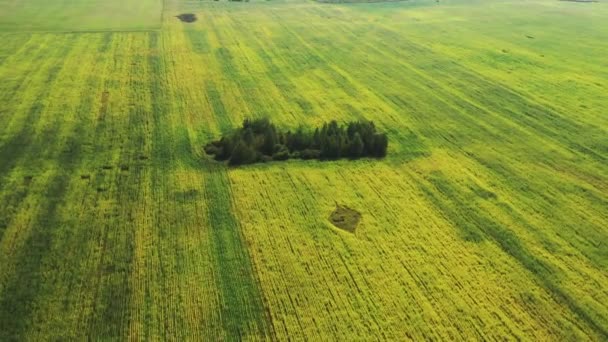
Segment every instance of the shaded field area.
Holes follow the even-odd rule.
[[[608,81],[608,8],[604,3],[582,4],[561,1],[447,2],[407,2],[376,4],[336,5],[301,2],[166,2],[161,29],[147,32],[0,33],[0,340],[115,339],[281,340],[442,339],[605,340],[608,336],[608,140],[608,117],[606,113]],[[269,117],[281,130],[302,125],[313,127],[329,121],[372,120],[390,141],[386,158],[319,162],[295,160],[230,169],[211,160],[202,150],[206,143],[239,126],[246,117]],[[35,29],[68,30],[59,18],[52,16]],[[196,22],[181,22],[176,15],[194,13]],[[151,24],[146,11],[132,20]],[[18,29],[0,16],[0,32],[8,26]]]

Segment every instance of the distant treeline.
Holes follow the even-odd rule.
[[[407,0],[316,0],[317,2],[324,3],[329,3],[333,4],[338,3],[368,3],[389,2],[394,2],[409,1]],[[573,1],[571,0],[561,0],[564,1]],[[440,0],[436,0],[437,3]]]
[[[306,131],[302,126],[294,132],[289,131],[281,132],[267,118],[252,120],[246,119],[241,127],[234,131],[221,137],[221,139],[210,143],[205,146],[205,152],[221,162],[227,160],[230,165],[237,165],[280,160],[286,160],[290,158],[326,160],[344,158],[376,157],[380,158],[386,155],[388,144],[388,139],[386,133],[378,133],[373,122],[369,121],[354,121],[340,126],[335,120],[324,124],[321,128]]]

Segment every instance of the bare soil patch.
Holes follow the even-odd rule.
[[[335,226],[341,229],[349,232],[354,233],[360,221],[362,215],[357,211],[353,209],[343,206],[336,204],[336,208],[331,214],[329,218],[330,222]]]

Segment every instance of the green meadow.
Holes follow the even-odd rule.
[[[300,0],[243,2],[158,0],[134,1],[0,0],[0,341],[17,340],[491,340],[604,341],[608,337],[608,2],[417,0],[384,3],[332,4]],[[282,130],[319,126],[328,121],[372,120],[389,139],[387,158],[330,161],[296,160],[232,167],[211,160],[202,147],[240,125],[245,118],[269,118]],[[360,213],[358,228],[351,232],[336,228],[329,219],[338,204]],[[175,17],[183,13],[195,13],[199,20],[186,24]]]
[[[163,0],[29,0],[25,1],[17,0],[1,0],[0,5],[0,31],[7,32],[33,32],[49,31],[53,32],[62,31],[66,32],[79,31],[127,31],[156,30],[161,27]]]

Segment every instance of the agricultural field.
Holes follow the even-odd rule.
[[[608,2],[583,3],[549,0],[422,0],[361,4],[329,4],[301,0],[240,2],[160,0],[127,1],[0,0],[0,340],[358,340],[495,340],[604,341],[608,339],[608,43]],[[230,168],[204,155],[203,146],[251,118],[269,117],[281,129],[320,125],[330,120],[370,119],[389,136],[388,156],[383,159],[320,161],[294,160]],[[352,207],[360,216],[356,230],[345,232],[329,221],[336,206]],[[183,13],[195,13],[199,20],[186,24],[175,17]]]
[[[161,25],[162,15],[162,0],[29,0],[25,1],[17,0],[1,0],[0,5],[0,31],[9,32],[34,32],[49,31],[54,32],[61,31],[65,32],[84,31],[122,31],[129,30],[133,31],[159,29]]]

